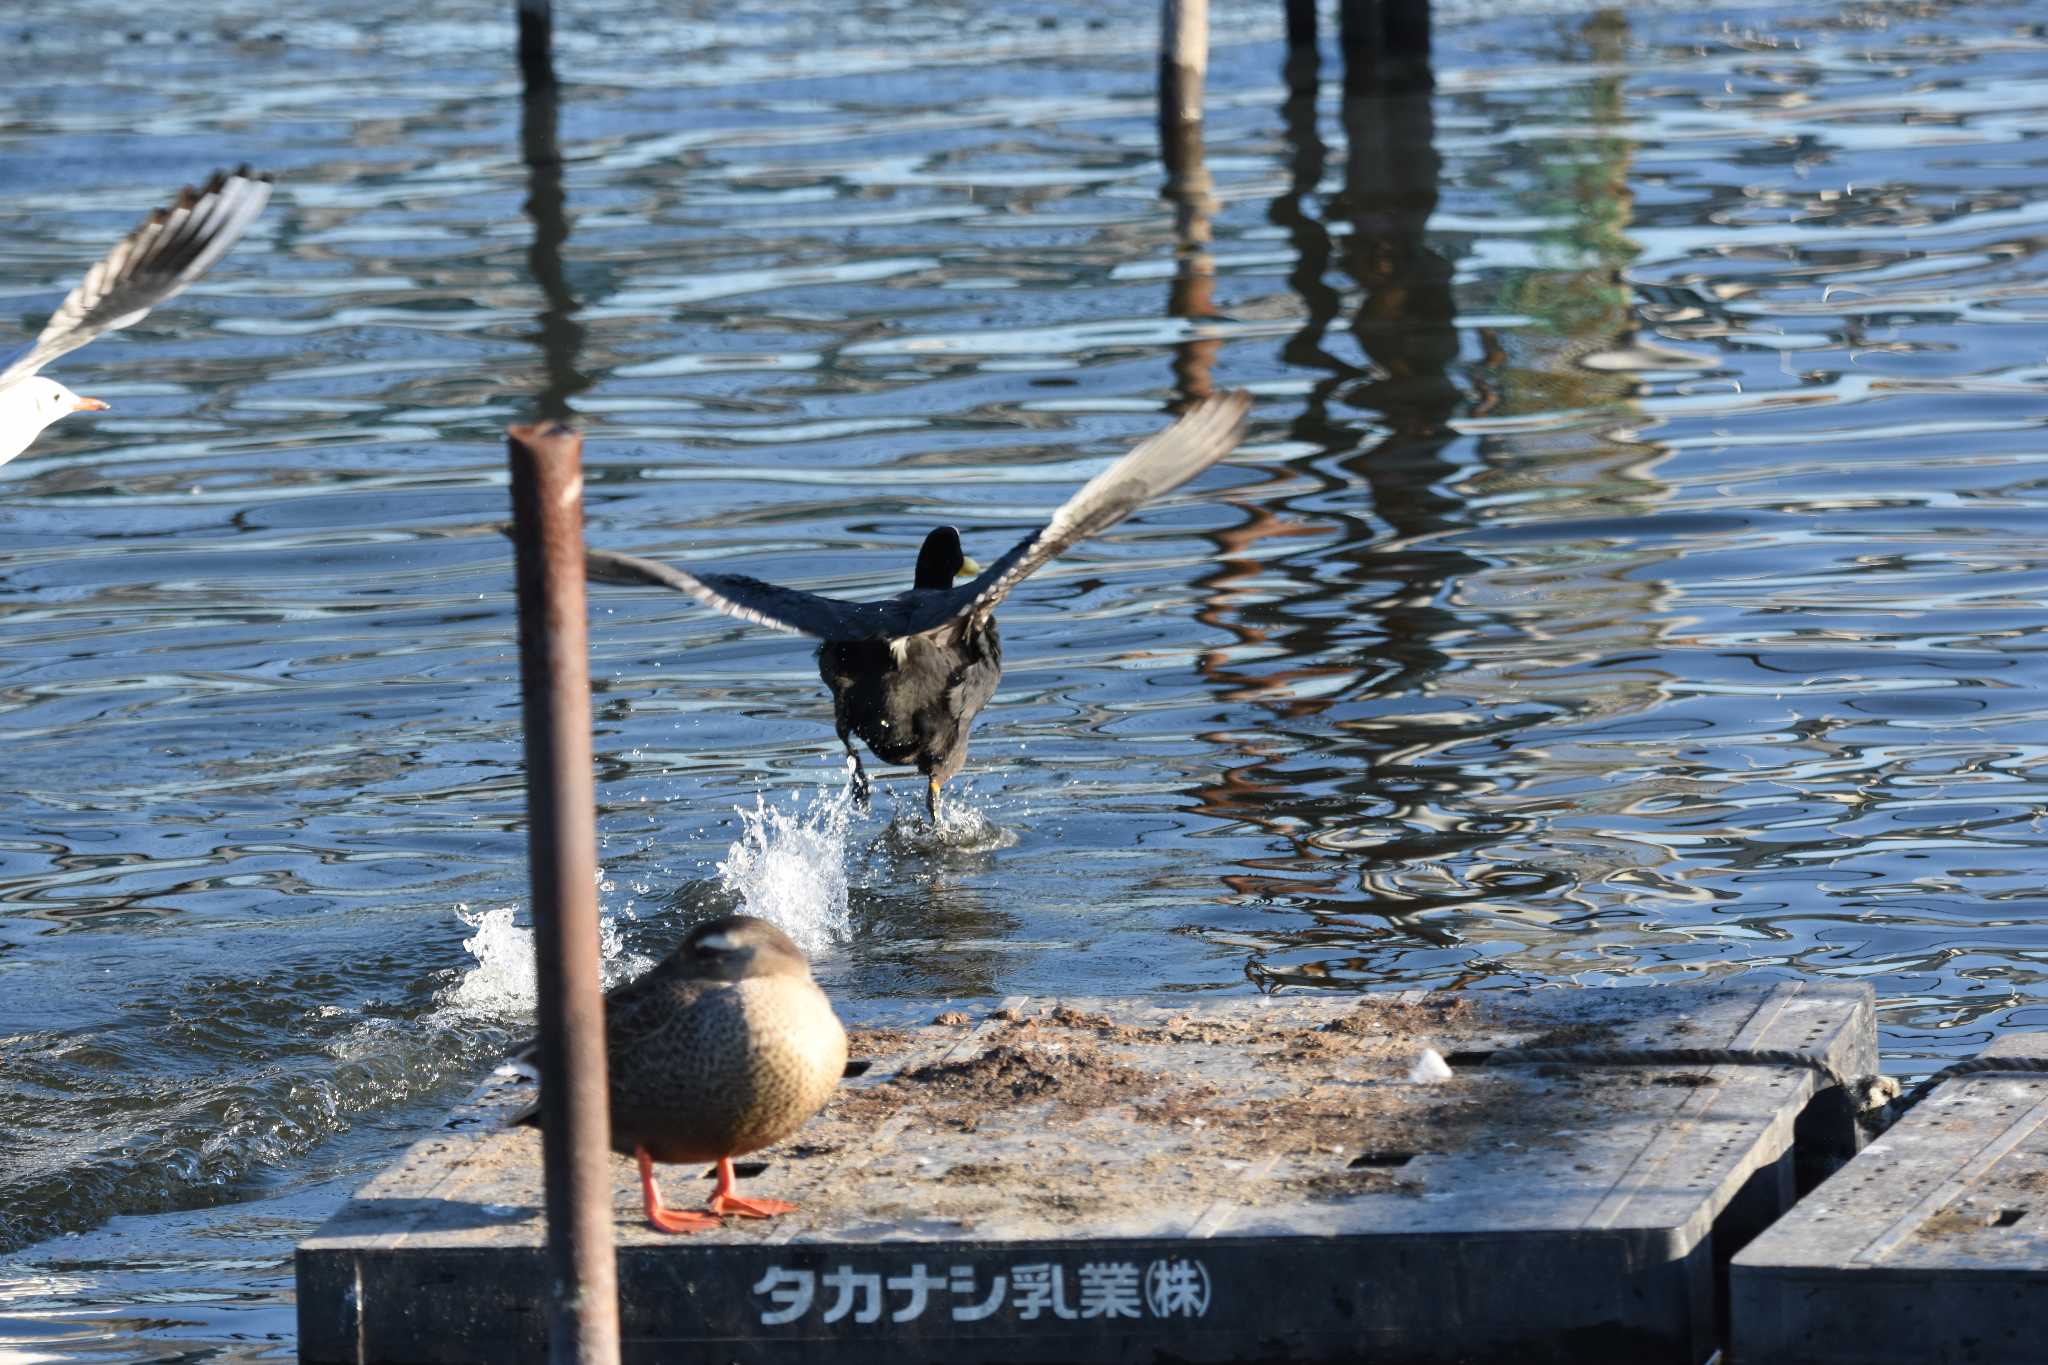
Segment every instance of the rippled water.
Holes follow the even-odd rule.
[[[922,832],[914,778],[853,814],[823,692],[804,646],[647,590],[594,597],[605,899],[616,973],[663,951],[693,914],[749,903],[813,934],[825,983],[841,996],[1640,980],[1787,973],[1870,980],[1897,1069],[1976,1049],[1995,1028],[2048,1026],[2041,857],[2048,408],[2048,37],[2024,3],[1440,12],[1436,97],[1286,98],[1276,5],[1219,10],[1207,133],[1213,242],[1180,254],[1155,145],[1151,6],[687,8],[662,22],[617,0],[563,6],[566,275],[582,349],[543,355],[506,6],[210,2],[124,30],[69,0],[6,21],[16,65],[0,141],[0,292],[23,329],[168,186],[245,158],[282,176],[255,234],[181,301],[55,371],[115,411],[66,423],[0,476],[0,1251],[0,1349],[64,1358],[290,1358],[289,1244],[461,1093],[524,1024],[522,805],[501,430],[547,385],[581,390],[595,542],[850,595],[894,591],[935,521],[994,554],[1161,417],[1176,388],[1248,386],[1260,400],[1241,456],[1032,580],[1003,611],[1009,671],[955,791],[973,838]]]

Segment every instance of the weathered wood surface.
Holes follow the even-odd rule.
[[[1790,1202],[1795,1137],[1854,1148],[1847,1113],[1808,1104],[1827,1081],[1811,1068],[1738,1065],[1615,1068],[1552,1064],[1461,1068],[1448,1082],[1411,1084],[1407,1068],[1425,1045],[1448,1055],[1527,1046],[1804,1050],[1849,1076],[1876,1069],[1868,990],[1792,983],[1769,986],[1252,998],[921,1002],[847,1010],[870,1069],[789,1143],[765,1153],[742,1191],[798,1202],[798,1214],[677,1239],[644,1227],[629,1162],[614,1163],[626,1357],[774,1361],[1208,1361],[1265,1359],[1699,1361],[1712,1349],[1712,1233],[1761,1226]],[[541,1359],[538,1156],[533,1134],[495,1126],[527,1088],[503,1079],[374,1182],[299,1250],[301,1357],[310,1361]],[[670,1170],[670,1203],[691,1203],[691,1171]]]
[[[2048,1076],[1990,1073],[1952,1077],[1740,1254],[1731,1266],[1731,1326],[1742,1365],[1770,1362],[1885,1363],[1901,1361],[2033,1365],[2048,1359]],[[2048,1033],[2001,1037],[1982,1056],[2048,1057]]]

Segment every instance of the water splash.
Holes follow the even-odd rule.
[[[877,840],[877,848],[889,855],[897,857],[991,852],[1017,844],[1017,834],[993,822],[985,813],[966,803],[967,790],[958,787],[940,804],[936,824],[926,817],[920,805],[917,809],[899,808]]]
[[[477,963],[442,993],[441,1007],[448,1015],[479,1021],[527,1018],[536,1009],[536,961],[532,927],[516,923],[518,907],[509,905],[478,911],[464,905],[456,907],[458,916],[476,931],[462,945]],[[603,913],[599,927],[604,985],[607,989],[651,967],[653,960],[626,950],[617,912]]]
[[[816,954],[849,933],[849,881],[846,864],[847,837],[854,801],[850,782],[836,792],[821,787],[807,804],[793,792],[786,812],[758,796],[752,809],[736,807],[742,825],[740,835],[717,866],[721,889],[738,899],[740,911],[768,920],[784,930],[808,954]]]
[[[822,785],[808,797],[791,791],[779,805],[757,795],[752,807],[734,807],[742,827],[716,868],[716,882],[695,883],[684,912],[692,920],[706,913],[743,913],[763,918],[783,929],[806,953],[814,956],[846,938],[851,930],[849,838],[855,807],[849,764],[848,781],[836,789]],[[531,927],[519,923],[516,905],[479,910],[463,905],[456,912],[474,932],[462,944],[475,963],[441,993],[439,1022],[524,1022],[535,1009],[535,952]],[[934,826],[919,809],[899,808],[876,841],[875,849],[890,857],[977,853],[1012,846],[1018,839],[954,793]],[[606,988],[646,970],[653,959],[627,951],[620,927],[637,916],[631,901],[604,912],[599,926]]]

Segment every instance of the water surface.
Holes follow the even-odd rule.
[[[30,330],[88,261],[172,185],[241,159],[280,173],[278,198],[254,234],[184,299],[53,371],[116,410],[65,424],[0,473],[0,1288],[0,1345],[47,1358],[290,1359],[290,1243],[442,1112],[525,1026],[524,858],[502,429],[553,383],[584,417],[594,542],[850,596],[895,591],[934,522],[997,554],[1193,390],[1246,386],[1259,400],[1240,456],[1033,579],[1003,609],[1007,676],[954,793],[976,839],[926,838],[914,776],[855,814],[808,649],[652,590],[593,597],[604,894],[615,974],[666,950],[694,915],[745,902],[810,934],[827,988],[843,996],[1639,983],[1744,975],[1868,980],[1879,994],[1890,1066],[1919,1072],[2008,1028],[2043,1027],[2044,569],[2048,44],[2020,3],[1445,10],[1434,96],[1287,97],[1276,11],[1218,12],[1206,141],[1207,245],[1184,251],[1155,146],[1151,6],[778,8],[565,6],[562,126],[575,355],[543,349],[507,6],[210,2],[124,29],[66,0],[9,22],[19,70],[0,144],[0,295]]]

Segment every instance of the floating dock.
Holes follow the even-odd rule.
[[[858,1068],[826,1111],[783,1145],[742,1164],[742,1192],[798,1202],[799,1213],[678,1238],[645,1227],[631,1162],[614,1162],[625,1358],[792,1362],[1519,1361],[1703,1362],[1719,1344],[1717,1261],[1787,1211],[1801,1184],[1853,1155],[1858,1132],[1839,1080],[1876,1071],[1872,997],[1863,986],[1780,985],[1258,997],[899,1002],[847,1011]],[[503,1078],[369,1185],[298,1251],[300,1354],[308,1362],[545,1360],[539,1138],[500,1123],[531,1089]],[[689,1206],[696,1171],[668,1169],[667,1202]],[[1426,1048],[1449,1060],[1449,1074],[1419,1062]]]
[[[1976,1365],[2034,1365],[2048,1358],[2048,1072],[2015,1070],[1963,1074],[1945,1080],[1857,1158],[1736,1257],[1730,1273],[1734,1339],[1741,1362],[1796,1361],[1824,1365],[1972,1362]],[[2000,1038],[1981,1057],[2023,1060],[2038,1068],[2048,1052],[2048,1033]]]

